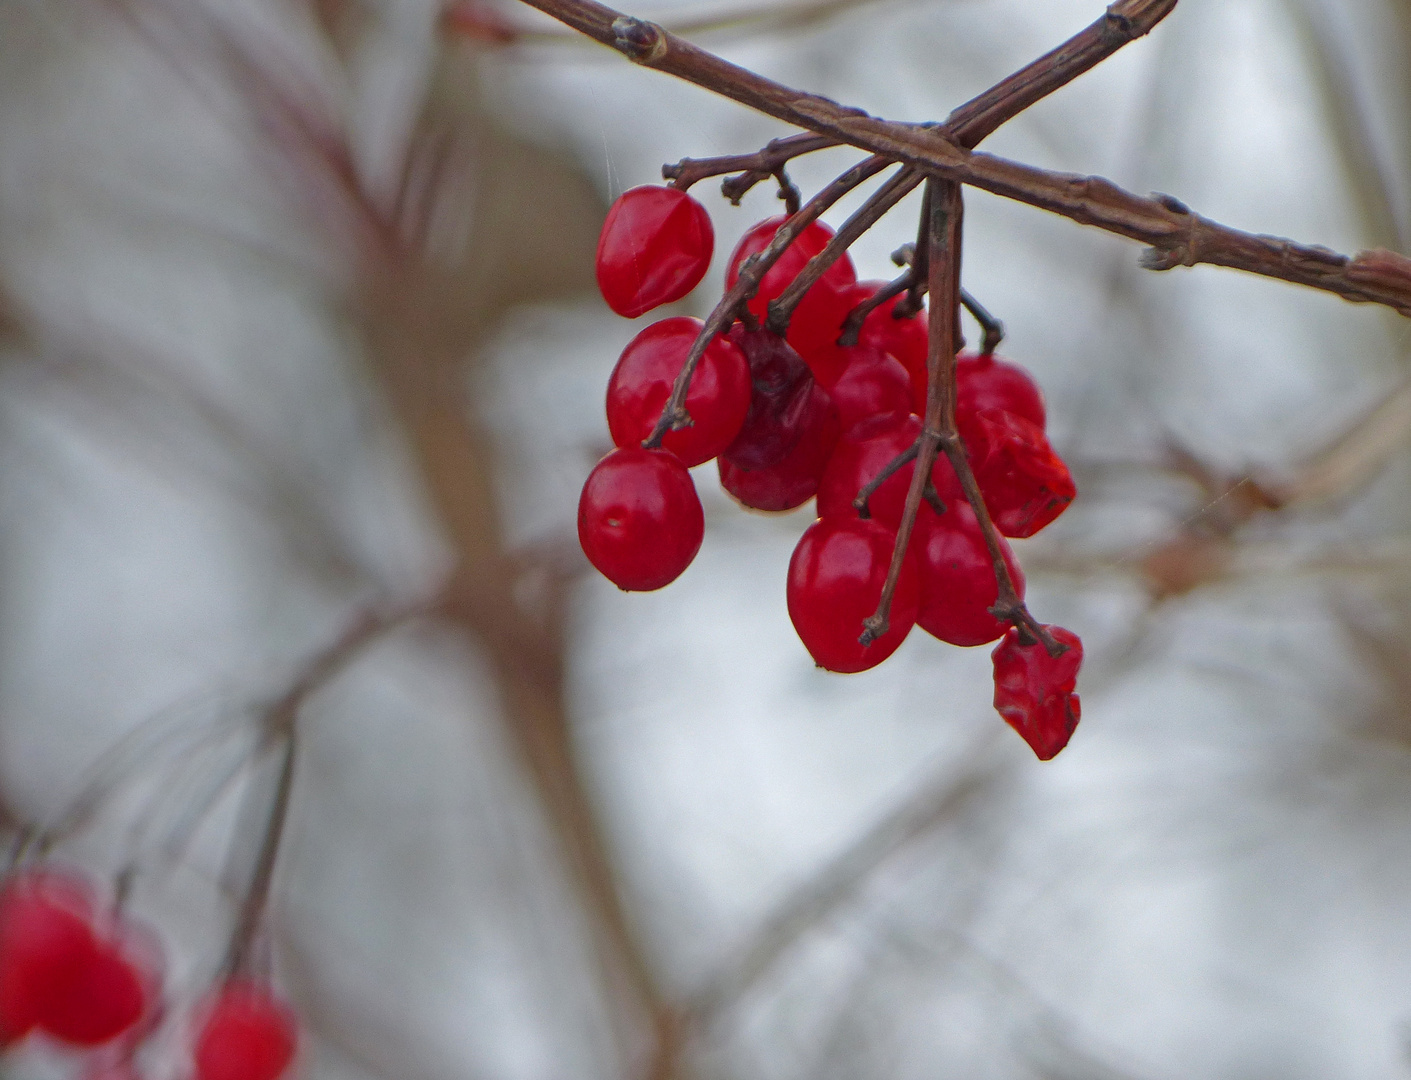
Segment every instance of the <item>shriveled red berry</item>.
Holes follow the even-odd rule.
[[[974,514],[968,505],[959,500],[951,502],[946,514],[922,520],[917,527],[923,530],[912,550],[917,559],[922,594],[916,624],[940,640],[959,646],[976,646],[996,640],[1004,634],[1007,625],[988,611],[996,602],[999,590],[989,552]],[[1024,598],[1025,578],[1008,544],[1001,542],[1004,557],[1020,599]]]
[[[907,370],[912,386],[912,411],[924,415],[928,380],[928,329],[926,311],[904,318],[895,317],[895,306],[904,298],[903,294],[875,308],[864,321],[859,333],[859,344],[870,345],[892,356]],[[868,299],[887,283],[878,281],[857,282],[846,294],[851,308]]]
[[[730,331],[729,340],[739,348],[746,359],[751,376],[751,397],[746,417],[734,441],[720,453],[721,458],[733,466],[748,470],[757,470],[778,464],[793,450],[809,424],[815,420],[820,399],[815,393],[816,384],[809,370],[793,348],[782,338],[766,330],[752,331],[737,323]]]
[[[860,491],[901,453],[913,445],[922,430],[920,420],[912,414],[904,418],[864,423],[840,437],[819,484],[817,506],[820,517],[859,517],[859,512],[852,504]],[[869,499],[868,508],[871,518],[894,530],[899,527],[915,464],[909,462],[881,484]],[[932,470],[932,482],[940,498],[948,505],[964,498],[954,472],[945,456],[939,456]],[[923,501],[919,514],[922,519],[934,518],[934,511]]]
[[[956,364],[957,419],[962,435],[968,434],[967,425],[969,418],[981,412],[998,409],[1018,415],[1043,430],[1046,422],[1046,411],[1041,391],[1026,370],[1018,365],[990,356],[960,354]]]
[[[614,449],[596,465],[585,483],[578,508],[578,529],[581,546],[591,563],[620,589],[631,591],[651,591],[669,584],[687,568],[701,546],[704,526],[703,511],[691,477],[680,460],[668,451],[637,448]]]
[[[50,870],[27,870],[14,875],[0,891],[0,1045],[19,1039],[33,1029],[58,996],[77,980],[96,949],[91,923],[93,907],[92,893],[81,879]]]
[[[912,386],[908,373],[896,359],[874,346],[861,344],[846,350],[849,362],[830,392],[844,433],[865,421],[879,421],[893,418],[902,419],[912,412]]]
[[[856,273],[850,258],[845,252],[805,295],[795,310],[786,337],[807,362],[813,348],[836,339],[838,326],[848,307],[840,292],[856,280]],[[780,258],[766,273],[755,296],[746,306],[762,323],[767,316],[769,302],[780,296],[812,257],[822,251],[834,234],[823,222],[815,221],[804,228]],[[725,281],[727,290],[736,284],[741,268],[746,259],[765,250],[787,218],[775,217],[758,223],[743,236],[730,258]],[[826,388],[830,383],[825,374],[819,375]]]
[[[1045,627],[1056,641],[1068,648],[1061,656],[1051,658],[1042,643],[1021,644],[1019,630],[1012,627],[992,653],[995,686],[994,703],[998,712],[1028,743],[1040,760],[1050,760],[1066,746],[1080,719],[1081,709],[1079,696],[1074,692],[1077,675],[1083,659],[1083,648],[1078,636],[1060,626]]]
[[[803,504],[817,492],[819,481],[839,436],[839,423],[826,391],[811,381],[805,423],[800,439],[783,459],[763,468],[748,470],[736,465],[725,454],[717,459],[722,487],[746,508],[777,512],[792,510]]]
[[[651,435],[671,394],[672,388],[703,325],[699,319],[675,316],[655,323],[641,331],[623,351],[609,379],[606,406],[609,429],[616,446],[637,447]],[[739,432],[750,406],[751,384],[749,368],[741,351],[727,339],[718,336],[709,343],[693,374],[685,404],[692,425],[666,432],[661,447],[677,455],[689,467],[708,461],[727,447]]]
[[[1052,448],[1042,430],[1020,416],[1003,410],[989,410],[977,414],[972,421],[972,434],[967,441],[976,479],[995,524],[1001,533],[1010,537],[1029,537],[1041,530],[1064,511],[1076,495],[1076,489],[1067,466]]]
[[[787,582],[787,603],[790,616],[801,640],[818,665],[833,672],[856,673],[878,665],[895,651],[913,627],[919,599],[916,566],[908,552],[893,597],[887,632],[866,647],[860,643],[864,620],[875,613],[893,553],[896,532],[874,521],[836,518],[817,520],[802,536],[791,558]]]
[[[623,193],[610,207],[597,245],[596,272],[601,292],[612,311],[632,319],[660,305],[681,299],[699,284],[709,266],[713,250],[714,233],[706,208],[684,192],[666,187],[642,186]]]
[[[298,1041],[298,1024],[296,1014],[265,985],[244,981],[232,981],[221,988],[205,1008],[195,1041],[194,1056],[196,1080],[276,1080],[285,1074],[294,1059]]]

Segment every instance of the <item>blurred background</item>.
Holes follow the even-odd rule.
[[[713,463],[695,471],[708,518],[704,549],[684,578],[657,594],[622,594],[586,568],[573,532],[578,487],[608,442],[601,395],[618,352],[642,325],[612,316],[593,289],[592,252],[607,203],[681,157],[751,152],[787,128],[624,60],[509,1],[443,11],[437,0],[0,0],[0,805],[6,830],[59,822],[63,858],[132,880],[131,908],[162,935],[170,1017],[142,1059],[154,1079],[183,1075],[186,1014],[217,974],[277,763],[255,735],[271,704],[350,630],[373,628],[304,702],[293,805],[273,891],[267,955],[305,1023],[304,1077],[334,1080],[782,1080],[857,1077],[1115,1080],[1405,1077],[1411,1070],[1411,395],[1406,321],[1314,292],[1211,268],[1147,274],[1132,244],[979,192],[968,193],[964,284],[1007,325],[1003,354],[1035,372],[1081,498],[1042,538],[1017,543],[1035,613],[1084,637],[1083,722],[1066,752],[1042,765],[992,711],[989,649],[956,650],[917,632],[878,670],[844,678],[814,669],[784,610],[784,568],[810,513],[747,515],[720,492]],[[984,148],[1044,167],[1105,175],[1132,191],[1167,191],[1216,221],[1343,250],[1411,247],[1411,5],[1402,0],[1185,0],[1156,31],[996,133]],[[1101,15],[1093,0],[642,1],[632,8],[759,72],[895,119],[934,120]],[[734,209],[704,182],[718,253],[707,283],[674,310],[704,316],[738,235],[780,205],[764,184]],[[890,252],[915,234],[911,199],[853,249],[861,278],[891,277]],[[0,1061],[7,1078],[79,1077],[85,1062],[30,1043]],[[832,149],[790,168],[806,196],[858,157]],[[866,192],[826,215],[837,226]]]

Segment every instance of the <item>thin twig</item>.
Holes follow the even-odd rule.
[[[960,294],[960,302],[981,327],[982,332],[981,357],[990,357],[1005,337],[1003,323],[995,317],[966,290],[961,287]]]

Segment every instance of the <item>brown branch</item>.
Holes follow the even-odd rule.
[[[674,75],[784,121],[871,152],[1149,245],[1141,263],[1151,270],[1205,264],[1224,266],[1331,292],[1353,302],[1379,303],[1411,316],[1411,258],[1378,249],[1351,258],[1321,247],[1238,231],[1203,218],[1169,196],[1141,198],[1102,178],[1043,170],[986,154],[967,151],[938,128],[885,121],[819,96],[791,89],[727,62],[644,21],[627,17],[590,0],[523,0],[639,63]],[[1153,23],[1170,5],[1136,1],[1114,5],[1106,17],[1130,18],[1135,33],[1150,27],[1133,13],[1144,12]],[[1015,91],[1027,96],[1044,81],[1036,77]]]

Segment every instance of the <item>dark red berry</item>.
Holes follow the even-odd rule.
[[[903,294],[875,308],[864,321],[859,333],[858,343],[870,345],[892,356],[906,369],[912,384],[912,411],[924,415],[928,380],[928,329],[926,311],[904,318],[895,318],[895,306],[906,296]],[[886,283],[878,281],[857,282],[846,295],[850,305],[854,306],[868,299]]]
[[[815,494],[822,474],[839,436],[839,424],[826,391],[810,380],[809,409],[802,436],[782,460],[763,468],[748,470],[735,465],[726,454],[716,460],[723,488],[745,507],[758,510],[779,512],[797,508]]]
[[[848,357],[847,366],[832,388],[831,393],[843,433],[847,432],[862,422],[904,418],[912,412],[912,386],[908,373],[897,360],[871,345],[860,345],[846,350]]]
[[[790,343],[807,361],[809,352],[816,346],[833,341],[838,336],[835,328],[846,313],[846,303],[839,294],[857,279],[850,257],[845,252],[806,294],[795,310],[786,336]],[[768,315],[768,303],[782,294],[812,257],[822,251],[834,234],[823,222],[815,221],[808,225],[764,276],[756,294],[746,306],[762,323]],[[747,258],[765,250],[787,218],[775,217],[758,223],[744,235],[731,256],[726,275],[726,290],[732,288],[738,280],[740,269]],[[829,379],[820,374],[820,379],[827,388]]]
[[[858,517],[860,512],[852,505],[860,491],[902,452],[914,444],[921,431],[921,421],[913,414],[904,418],[857,425],[852,431],[840,437],[819,484],[817,506],[820,517]],[[868,505],[870,517],[894,530],[899,527],[914,465],[909,462],[881,484],[871,496]],[[932,482],[940,499],[948,505],[964,498],[957,478],[947,459],[940,455],[932,469]],[[934,511],[924,501],[918,515],[922,518],[934,517]]]
[[[989,410],[972,417],[972,433],[967,442],[976,479],[998,531],[1008,537],[1029,537],[1041,530],[1064,511],[1076,495],[1076,489],[1067,466],[1052,448],[1042,430],[1023,418],[1002,410]]]
[[[802,641],[818,665],[830,671],[848,673],[864,671],[882,662],[896,650],[914,625],[918,602],[918,587],[915,563],[908,552],[893,597],[887,632],[867,647],[860,643],[864,620],[875,613],[893,553],[896,532],[873,521],[836,518],[817,520],[802,536],[791,558],[787,582],[787,600],[790,617]]]
[[[998,596],[998,586],[987,546],[972,509],[961,500],[952,501],[946,514],[917,522],[921,533],[912,549],[919,567],[921,598],[916,624],[940,640],[959,646],[975,646],[994,641],[1004,634],[1007,624],[989,613]],[[1001,542],[1004,557],[1019,596],[1022,600],[1025,588],[1024,575],[1008,544]]]
[[[96,949],[91,923],[93,907],[92,893],[81,880],[58,872],[28,870],[14,875],[0,892],[0,1045],[20,1038],[33,1029],[52,1004],[80,975]]]
[[[297,1048],[298,1024],[293,1010],[275,996],[268,987],[253,982],[235,981],[224,986],[206,1006],[196,1038],[194,1056],[196,1080],[278,1080],[291,1065]]]
[[[613,450],[596,465],[585,483],[578,508],[578,529],[581,546],[591,563],[619,588],[630,591],[651,591],[667,585],[687,568],[702,544],[704,524],[703,511],[691,477],[680,460],[669,452],[636,447]]]
[[[751,393],[748,411],[736,439],[719,455],[731,465],[748,470],[767,468],[780,462],[793,450],[808,425],[818,419],[816,384],[808,368],[785,340],[766,330],[752,331],[737,323],[730,331],[729,338],[745,356],[751,376]]]
[[[970,417],[981,412],[998,409],[1020,416],[1042,430],[1046,422],[1045,404],[1038,386],[1021,366],[993,357],[962,354],[956,360],[957,419],[962,435],[967,435],[967,423]]]
[[[597,247],[596,270],[600,290],[612,311],[632,319],[658,306],[684,297],[700,282],[708,268],[713,250],[713,229],[706,208],[684,192],[667,187],[643,186],[627,191],[614,202],[604,222]]]
[[[639,447],[653,432],[692,346],[704,325],[698,319],[674,316],[646,327],[625,348],[609,379],[606,405],[609,428],[615,444],[621,447]],[[693,375],[685,403],[692,425],[666,432],[661,447],[675,454],[689,467],[708,461],[727,447],[738,434],[750,407],[751,387],[750,371],[742,352],[728,340],[718,336],[709,343]]]
[[[1057,642],[1068,647],[1062,655],[1052,658],[1041,643],[1021,644],[1019,630],[1011,628],[993,652],[995,690],[994,703],[998,712],[1028,743],[1040,760],[1050,760],[1066,746],[1080,719],[1081,710],[1079,697],[1074,691],[1083,656],[1082,643],[1076,635],[1061,627],[1049,626],[1047,630]]]

